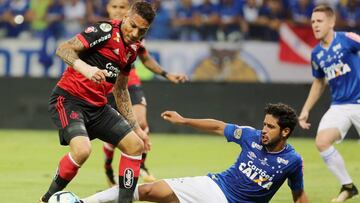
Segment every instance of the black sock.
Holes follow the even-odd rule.
[[[49,198],[55,193],[64,189],[70,181],[68,181],[62,178],[58,175],[56,175],[56,176],[53,180],[47,192],[45,193],[41,199],[42,201],[47,202],[48,202]]]

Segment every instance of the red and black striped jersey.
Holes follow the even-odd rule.
[[[124,43],[120,28],[122,21],[113,20],[108,22],[100,22],[88,27],[81,33],[76,36],[83,44],[87,49],[79,54],[80,59],[92,66],[96,66],[100,69],[106,69],[111,75],[105,79],[107,81],[100,84],[97,84],[86,78],[80,73],[76,71],[71,67],[68,67],[65,71],[57,85],[61,88],[67,91],[74,96],[84,100],[96,106],[104,106],[107,102],[106,95],[111,91],[114,84],[119,73],[128,76],[131,69],[131,64],[136,60],[137,54],[142,52],[144,50],[140,42],[138,42],[128,45]]]

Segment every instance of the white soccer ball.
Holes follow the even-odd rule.
[[[80,200],[74,193],[66,191],[60,191],[55,193],[50,197],[48,203],[81,203]]]

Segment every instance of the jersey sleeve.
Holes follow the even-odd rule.
[[[292,191],[296,191],[304,189],[303,171],[303,161],[301,157],[300,156],[295,166],[295,168],[292,172],[288,178],[288,185]]]
[[[358,34],[351,32],[347,32],[346,34],[345,32],[345,37],[350,50],[355,53],[359,52],[360,50],[360,36]]]
[[[112,29],[112,25],[110,23],[106,22],[99,22],[86,28],[85,30],[77,35],[77,37],[83,44],[86,48],[90,48],[101,45],[111,38]]]
[[[234,142],[240,145],[242,145],[244,137],[246,138],[247,136],[251,135],[256,134],[256,130],[254,128],[247,126],[240,126],[233,124],[227,124],[224,130],[224,134],[228,142]]]
[[[324,78],[325,76],[325,74],[320,67],[317,60],[316,59],[316,58],[314,51],[311,55],[311,61],[312,73],[313,77],[318,78]]]

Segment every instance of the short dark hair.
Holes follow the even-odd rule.
[[[328,17],[332,17],[336,14],[335,13],[332,7],[326,4],[321,4],[317,6],[313,9],[313,13],[316,12],[324,12]]]
[[[278,119],[278,125],[280,126],[280,130],[284,130],[283,129],[288,127],[290,130],[289,135],[291,134],[297,124],[298,120],[297,118],[296,111],[288,105],[281,103],[273,104],[269,103],[265,108],[265,114],[269,114]]]
[[[130,10],[133,12],[134,12],[139,15],[144,19],[150,24],[151,24],[154,19],[156,15],[156,13],[152,5],[149,3],[145,1],[137,1],[133,3]]]

